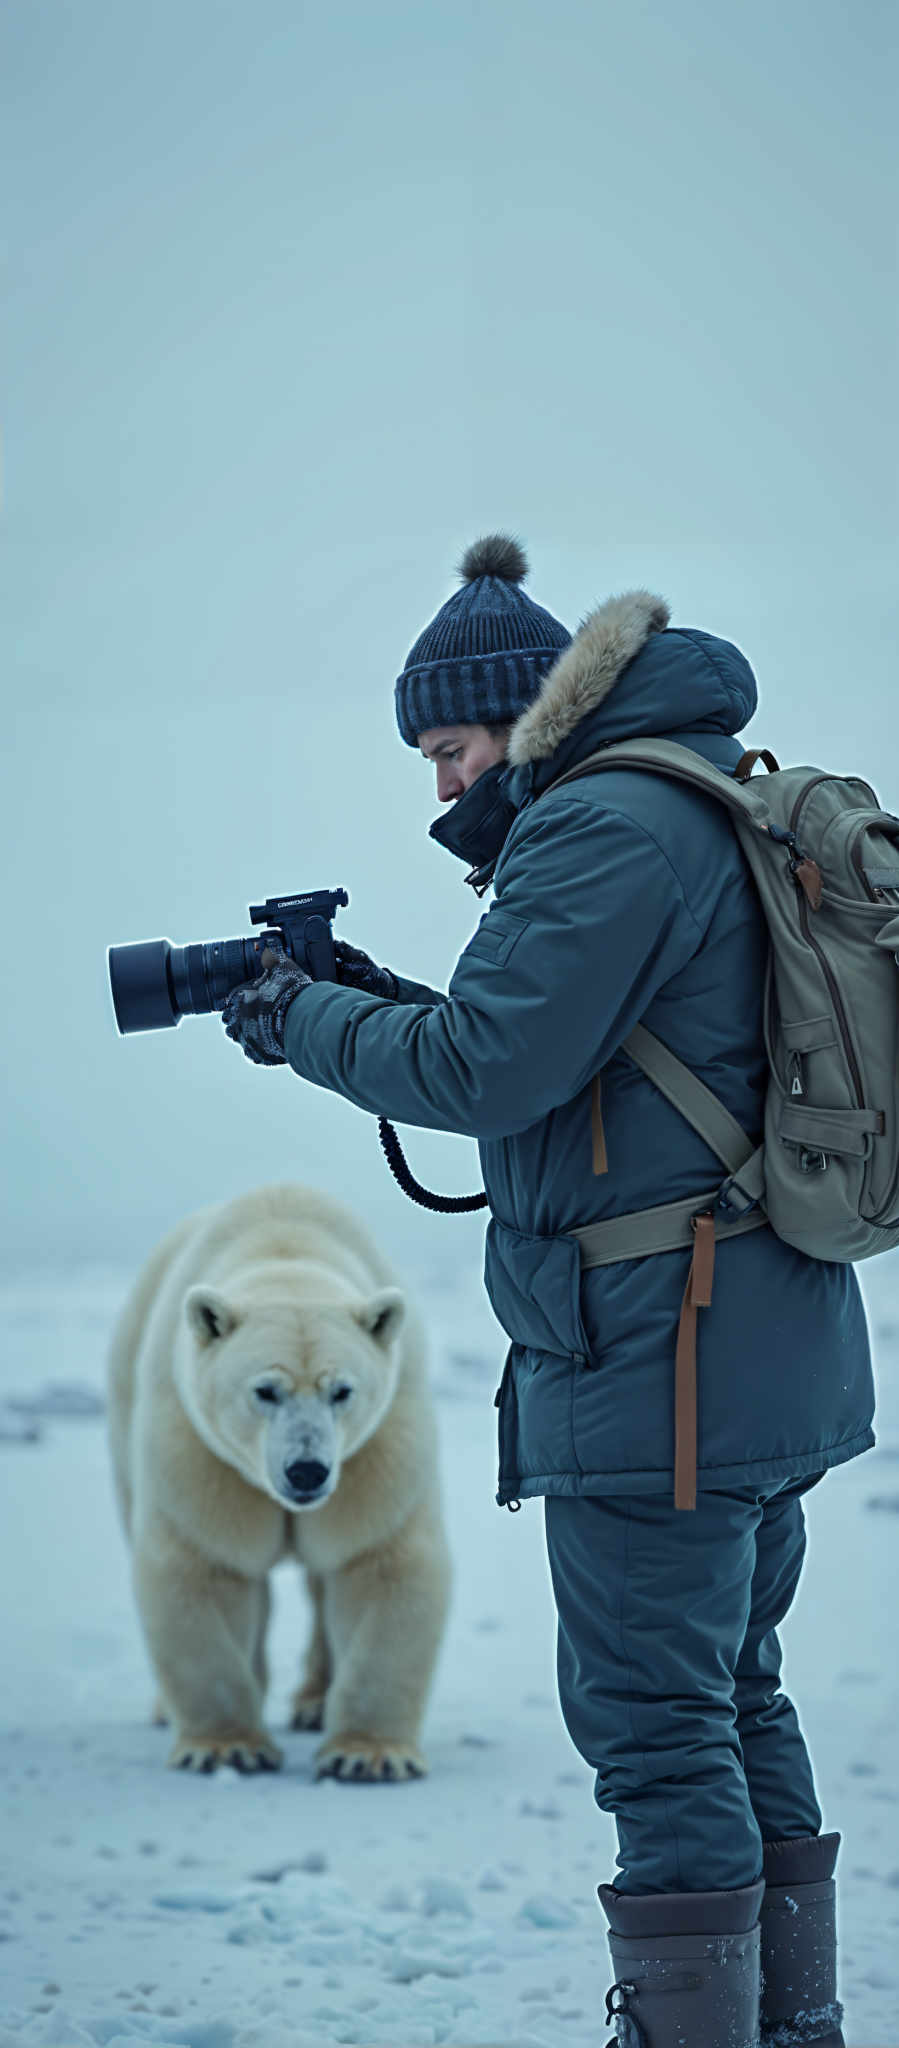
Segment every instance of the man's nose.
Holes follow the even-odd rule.
[[[445,802],[454,799],[463,792],[464,784],[457,770],[450,764],[439,763],[437,773],[437,791],[438,801]]]

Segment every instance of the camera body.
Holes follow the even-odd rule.
[[[350,902],[345,889],[271,897],[248,908],[251,924],[265,928],[251,937],[174,947],[166,939],[109,947],[108,970],[116,1024],[121,1035],[177,1025],[183,1015],[221,1011],[232,990],[260,976],[264,949],[286,952],[314,980],[337,980],[332,925],[337,910]]]

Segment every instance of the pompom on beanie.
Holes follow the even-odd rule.
[[[394,688],[397,720],[402,740],[415,748],[422,732],[451,724],[510,724],[538,696],[541,679],[573,637],[561,623],[524,593],[520,586],[529,572],[524,552],[516,540],[498,533],[480,538],[467,549],[457,572],[463,579],[462,587],[446,602],[414,643]]]

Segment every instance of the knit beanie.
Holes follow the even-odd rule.
[[[519,588],[529,568],[518,541],[495,533],[478,539],[467,549],[457,572],[463,579],[462,587],[444,604],[413,645],[395,687],[396,716],[403,741],[415,747],[422,732],[451,724],[510,724],[538,696],[540,680],[573,637],[563,625]]]

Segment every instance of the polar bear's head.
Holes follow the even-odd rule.
[[[289,1510],[309,1509],[323,1504],[335,1491],[343,1463],[377,1430],[396,1392],[399,1372],[398,1338],[405,1313],[404,1297],[395,1287],[386,1287],[364,1300],[316,1305],[268,1298],[243,1300],[197,1285],[185,1295],[182,1327],[175,1357],[175,1380],[186,1411],[209,1448]]]

